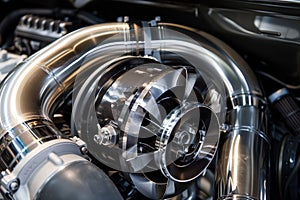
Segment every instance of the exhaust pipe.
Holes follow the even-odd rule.
[[[142,28],[134,24],[120,23],[112,23],[87,27],[74,32],[58,40],[32,56],[18,66],[2,83],[0,93],[0,120],[1,158],[0,165],[2,172],[2,189],[7,195],[15,197],[30,193],[29,198],[39,198],[46,191],[52,190],[43,188],[48,183],[53,183],[49,177],[54,177],[60,172],[59,167],[54,167],[47,179],[40,180],[38,186],[33,187],[32,182],[38,179],[28,175],[38,170],[42,173],[49,161],[53,163],[62,163],[67,168],[68,164],[84,161],[82,153],[78,150],[85,141],[89,147],[88,141],[63,139],[51,119],[55,111],[74,90],[74,84],[77,76],[88,71],[103,67],[107,63],[122,56],[153,56],[155,60],[162,63],[175,62],[189,62],[201,73],[214,77],[212,81],[220,88],[225,88],[219,92],[223,107],[219,110],[215,109],[223,131],[221,138],[221,145],[218,156],[218,163],[216,173],[216,190],[215,199],[268,199],[268,188],[269,183],[268,170],[270,144],[265,133],[265,100],[254,75],[244,61],[231,49],[223,43],[209,34],[185,27],[173,24],[159,23],[154,27],[144,23]],[[120,197],[111,183],[108,193],[117,195],[111,197],[116,199]],[[181,59],[168,56],[167,52],[171,52],[175,55],[179,55]],[[34,162],[37,157],[42,158],[40,163]],[[18,187],[11,189],[12,183],[16,183]],[[93,60],[97,59],[97,66],[93,66]],[[108,183],[104,181],[99,188]],[[96,56],[89,56],[97,51]],[[47,162],[41,162],[47,158]],[[69,154],[72,159],[68,160]]]

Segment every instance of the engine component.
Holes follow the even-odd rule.
[[[300,109],[297,103],[289,93],[287,89],[283,88],[279,90],[278,90],[269,96],[269,99],[274,108],[280,113],[288,127],[289,128],[291,129],[292,133],[296,135],[300,135],[300,122],[299,124],[300,118]]]
[[[295,1],[248,1],[234,0],[216,1],[166,0],[152,1],[106,0],[102,1],[80,0],[21,1],[15,0],[2,0],[0,18],[0,77],[2,84],[11,86],[0,98],[0,103],[1,118],[6,126],[13,113],[18,113],[15,122],[0,131],[0,150],[11,152],[2,156],[8,166],[12,163],[13,168],[1,167],[0,186],[4,199],[8,200],[12,198],[61,199],[60,193],[70,198],[93,199],[92,194],[110,198],[108,194],[99,193],[100,188],[118,194],[106,175],[112,180],[124,199],[170,198],[174,200],[195,199],[300,199],[300,159],[299,136],[294,130],[298,128],[297,112],[300,101],[299,39],[300,33],[299,3]],[[90,27],[81,38],[78,34],[72,42],[66,37],[50,49],[38,51],[44,46],[60,36],[55,33],[53,38],[47,37],[55,32],[43,32],[32,23],[28,26],[21,21],[23,16],[29,16],[39,21],[72,23],[66,27],[68,32],[90,25],[111,21],[126,22],[129,27],[117,29],[107,28],[96,31]],[[237,51],[258,77],[262,93],[251,71],[234,52],[212,37],[189,27],[193,27],[211,34],[225,42]],[[217,148],[216,156],[201,157],[200,153],[209,141]],[[166,21],[187,26],[171,25],[144,22],[152,19],[157,16]],[[216,144],[218,135],[210,130],[214,129],[213,122],[215,118],[219,121],[220,139]],[[36,168],[27,170],[33,176],[24,176],[27,166],[35,166],[39,156],[42,160]],[[25,58],[17,54],[24,53],[28,56],[36,52],[35,56],[18,65]],[[265,98],[274,93],[273,100],[269,99],[266,111]],[[63,159],[63,165],[55,165],[53,161]],[[201,166],[186,170],[197,161]],[[195,180],[189,180],[187,175],[198,176]],[[34,141],[30,147],[30,138],[37,137]],[[177,174],[183,175],[182,179],[175,178]],[[176,36],[168,35],[176,30]],[[15,138],[8,146],[11,136]],[[82,139],[77,141],[74,134]],[[92,177],[99,183],[91,182]],[[180,33],[189,37],[179,37]],[[213,140],[207,139],[215,134]]]
[[[1,164],[3,165],[5,161],[10,165],[2,172],[1,185],[2,195],[8,199],[64,199],[68,198],[77,199],[83,199],[83,197],[96,200],[99,196],[104,195],[111,199],[121,199],[121,197],[108,177],[100,170],[83,157],[83,153],[82,149],[85,148],[80,140],[72,141],[64,139],[54,139],[47,142],[51,136],[40,137],[36,137],[37,143],[30,140],[34,133],[30,134],[25,129],[23,134],[15,135],[11,142],[6,142],[10,145],[1,151]],[[45,133],[46,127],[39,127]],[[102,190],[98,188],[101,184]],[[9,158],[13,160],[9,163]],[[2,170],[6,168],[1,166]],[[5,137],[6,141],[9,137]],[[11,137],[14,134],[10,133]],[[19,163],[16,166],[15,162]]]
[[[14,45],[19,51],[17,52],[26,53],[30,55],[50,43],[66,34],[71,30],[72,22],[57,20],[49,19],[36,16],[32,15],[25,15],[22,16],[18,25],[15,31],[15,38]]]
[[[299,196],[299,190],[296,188],[299,188],[300,181],[299,176],[296,176],[296,175],[300,168],[300,159],[299,155],[300,149],[299,147],[300,143],[300,138],[292,135],[286,135],[282,141],[282,145],[280,150],[278,166],[278,181],[280,188],[282,188],[280,193],[281,195],[281,199],[297,199]]]
[[[120,195],[115,187],[105,174],[84,158],[82,154],[86,148],[82,145],[81,140],[72,141],[68,139],[60,139],[63,137],[55,126],[50,118],[41,117],[46,110],[40,110],[44,105],[52,101],[46,93],[48,92],[52,93],[51,88],[57,84],[52,74],[42,68],[37,69],[32,71],[24,65],[28,61],[25,61],[13,72],[8,75],[1,85],[1,104],[6,107],[1,109],[1,122],[0,126],[1,130],[0,166],[1,170],[1,191],[4,197],[11,199],[59,198],[63,199],[70,198],[74,199],[82,197],[82,195],[90,199],[98,199],[98,197],[103,195],[113,199],[121,199]],[[52,185],[59,180],[65,183],[65,187],[57,187]],[[69,184],[74,179],[83,181],[81,185]],[[64,196],[55,196],[55,194],[46,192],[55,190]],[[29,74],[26,76],[21,75],[24,68]],[[14,108],[10,101],[15,101],[18,108]],[[15,110],[9,115],[4,114],[11,109]],[[90,171],[87,173],[78,173],[78,169],[85,171]],[[31,101],[29,98],[35,99],[37,97],[41,97],[36,101]],[[14,90],[16,85],[20,86],[19,90]],[[36,86],[39,85],[37,89],[33,89],[32,85]],[[103,187],[100,191],[97,186]],[[20,89],[24,91],[19,93]],[[31,102],[29,105],[27,99]],[[33,73],[35,78],[32,77]]]
[[[51,42],[72,31],[85,26],[104,22],[104,20],[84,11],[57,9],[21,9],[9,14],[1,21],[0,28],[0,47],[14,53],[21,54],[31,55]]]
[[[205,106],[202,98],[203,92],[207,87],[199,88],[196,83],[205,83],[198,71],[191,66],[167,66],[159,63],[152,58],[139,58],[128,56],[117,61],[106,67],[106,77],[102,75],[103,72],[97,72],[90,75],[78,92],[79,96],[74,95],[74,104],[75,128],[80,128],[79,136],[86,141],[90,152],[99,160],[109,166],[120,171],[129,173],[130,178],[140,192],[151,198],[159,198],[173,196],[179,193],[180,183],[188,182],[201,175],[213,158],[217,148],[220,133],[218,119],[214,111]],[[94,106],[95,96],[88,88],[98,88],[96,95],[97,102]],[[215,102],[210,102],[207,94],[205,103],[216,104],[220,106],[217,97]],[[102,76],[97,87],[92,86],[101,75]],[[168,194],[166,189],[175,185],[174,190]],[[94,112],[96,112],[98,123],[92,120]],[[82,116],[79,120],[77,116]]]
[[[0,50],[0,83],[8,73],[12,70],[21,62],[28,56],[24,55],[19,55],[7,52],[6,50]]]
[[[74,94],[73,127],[86,144],[91,153],[101,161],[110,166],[112,160],[121,171],[128,173],[130,179],[145,196],[159,198],[172,196],[187,188],[190,181],[203,173],[215,154],[219,135],[219,121],[224,130],[216,177],[216,198],[223,199],[233,198],[268,199],[268,157],[269,149],[268,138],[265,134],[264,98],[254,76],[242,59],[223,43],[210,35],[180,25],[160,23],[154,27],[149,27],[149,23],[142,23],[143,27],[139,27],[135,24],[113,23],[89,27],[75,32],[58,40],[27,60],[5,79],[0,89],[1,111],[0,115],[1,141],[2,148],[9,156],[14,146],[14,155],[22,155],[16,160],[2,160],[2,170],[14,170],[22,167],[21,162],[31,155],[31,149],[26,145],[21,148],[13,141],[20,140],[23,144],[28,144],[22,136],[43,135],[43,131],[38,127],[50,127],[47,136],[32,142],[38,146],[33,149],[38,149],[40,143],[49,144],[46,139],[56,141],[59,135],[51,119],[54,112],[63,102],[66,96]],[[108,149],[113,153],[115,148],[119,152],[115,158],[102,149]],[[50,176],[49,185],[55,182],[56,176]],[[138,62],[123,65],[125,60]],[[46,184],[45,191],[52,191],[51,187]],[[200,168],[192,170],[188,167],[195,165]],[[147,141],[143,140],[144,136],[151,136]],[[28,127],[23,134],[23,126]],[[111,186],[111,193],[116,193]],[[12,134],[13,140],[8,139]]]
[[[299,158],[299,154],[300,150],[299,146],[300,142],[299,138],[300,130],[299,124],[300,116],[300,110],[298,105],[292,94],[285,88],[282,88],[272,93],[269,97],[269,100],[273,109],[275,110],[274,114],[278,114],[283,123],[285,123],[287,128],[284,133],[280,133],[283,131],[276,131],[275,133],[281,146],[282,147],[275,152],[275,158],[277,159],[275,171],[277,178],[276,180],[278,184],[280,199],[298,199],[300,193],[298,189],[300,181],[298,176],[296,175],[299,170],[300,163]]]

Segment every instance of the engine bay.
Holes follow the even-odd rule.
[[[296,1],[242,1],[236,0],[214,1],[189,0],[179,1],[141,1],[53,0],[45,2],[10,0],[2,0],[0,4],[2,11],[0,15],[0,87],[1,193],[3,199],[180,199],[256,199],[300,199],[300,193],[300,45],[300,4]]]

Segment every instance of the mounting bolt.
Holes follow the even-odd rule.
[[[223,123],[220,128],[220,129],[223,133],[227,133],[230,132],[231,128],[231,126],[227,124]]]
[[[8,52],[5,50],[0,50],[0,61],[2,61],[3,62],[8,60]]]
[[[161,17],[160,16],[156,16],[155,19],[156,22],[160,22],[161,21]]]
[[[114,128],[110,125],[107,125],[103,127],[98,126],[98,134],[94,135],[94,140],[97,144],[107,146],[112,146],[116,144],[117,140],[117,134]]]
[[[124,16],[124,20],[123,18],[124,22],[125,23],[129,22],[130,19],[129,16]]]
[[[81,153],[85,155],[88,153],[88,150],[86,146],[82,146],[80,149]]]
[[[130,19],[129,16],[122,16],[124,17],[121,16],[117,18],[117,22],[122,22],[126,23],[129,22]]]
[[[18,190],[19,186],[19,184],[17,180],[15,180],[11,182],[9,186],[9,188],[12,192],[16,192]]]
[[[1,171],[1,178],[7,175],[8,174],[4,171]]]
[[[94,139],[93,137],[94,142],[96,142],[98,144],[102,144],[103,142],[103,137],[101,135],[98,134],[94,135]]]

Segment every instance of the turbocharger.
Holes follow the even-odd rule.
[[[96,199],[100,196],[117,199],[122,197],[105,174],[86,159],[86,149],[99,161],[112,169],[120,171],[132,182],[141,193],[150,198],[168,198],[180,193],[194,180],[204,173],[219,149],[216,179],[216,199],[267,199],[268,191],[268,162],[269,142],[265,130],[265,100],[254,76],[243,60],[231,49],[223,43],[209,34],[175,24],[152,22],[140,25],[125,23],[116,23],[96,25],[78,30],[58,40],[30,57],[18,66],[3,82],[0,89],[1,168],[2,172],[2,191],[8,198],[47,199],[79,198],[87,193],[91,193],[89,199]],[[72,102],[72,115],[70,123],[74,137],[64,138],[53,122],[53,115],[71,96]],[[92,192],[87,192],[91,188]]]

